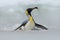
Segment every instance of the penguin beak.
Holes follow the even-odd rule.
[[[33,9],[38,9],[38,7],[34,7]]]

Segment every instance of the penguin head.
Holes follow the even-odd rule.
[[[35,8],[28,8],[26,11],[26,15],[29,16],[27,15],[31,16],[31,14],[32,10],[37,9],[39,8],[37,7],[33,7]]]

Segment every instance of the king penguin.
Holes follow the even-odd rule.
[[[35,27],[47,30],[49,29],[44,26],[36,23],[33,18],[31,14],[31,13],[34,9],[38,9],[38,7],[33,7],[35,8],[30,8],[26,9],[26,14],[28,18],[28,20],[24,21],[19,27],[15,29],[15,31],[19,29],[22,30],[31,30],[35,28]]]

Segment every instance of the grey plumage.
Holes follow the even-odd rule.
[[[15,29],[15,31],[19,29],[21,30],[21,27],[24,26],[25,26],[25,24],[29,21],[27,20],[26,20],[23,22],[22,23],[19,27]]]

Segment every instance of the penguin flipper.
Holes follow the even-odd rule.
[[[14,31],[19,30],[17,29],[21,29],[21,27],[23,24],[18,27],[19,28],[14,29]]]
[[[35,22],[35,26],[38,28],[41,28],[47,30],[49,29],[44,26],[36,23]]]
[[[29,20],[25,20],[19,27],[14,30],[15,31],[19,29],[21,30],[21,27],[24,26],[25,26],[25,25],[28,21]]]

